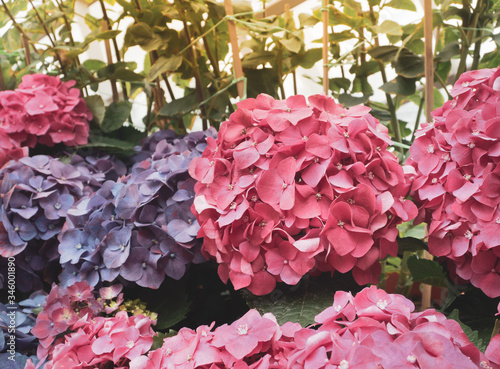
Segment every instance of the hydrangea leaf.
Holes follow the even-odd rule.
[[[458,322],[465,333],[471,342],[483,352],[486,350],[487,345],[488,344],[483,341],[483,339],[479,337],[479,332],[476,330],[474,330],[467,325],[462,322],[459,317],[459,311],[458,309],[454,309],[448,316],[449,319],[452,319]]]
[[[262,314],[269,312],[276,316],[279,325],[281,325],[287,322],[294,322],[299,323],[304,327],[314,323],[315,316],[332,304],[335,291],[344,289],[353,291],[354,292],[360,289],[353,281],[349,274],[337,274],[332,279],[328,274],[324,274],[313,278],[307,275],[301,279],[298,284],[294,286],[278,285],[276,289],[270,294],[266,296],[255,296],[245,291],[243,295],[247,302],[250,308],[255,308]]]
[[[104,117],[100,125],[102,131],[107,133],[112,132],[120,128],[129,116],[130,112],[132,108],[132,104],[127,101],[113,102],[106,110]]]
[[[447,287],[446,275],[443,270],[441,266],[436,262],[431,260],[424,259],[420,259],[416,256],[413,256],[408,259],[407,264],[410,271],[415,282],[419,282],[427,284],[434,286]]]

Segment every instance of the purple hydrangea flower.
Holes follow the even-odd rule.
[[[84,276],[92,286],[102,281],[119,277],[144,287],[158,288],[166,276],[175,279],[181,279],[190,263],[206,261],[201,253],[201,241],[196,239],[199,226],[190,209],[194,199],[194,180],[188,175],[188,167],[193,158],[201,156],[206,144],[206,137],[215,135],[215,130],[192,133],[183,138],[178,137],[171,131],[159,131],[146,140],[143,145],[144,152],[134,156],[142,160],[133,166],[128,176],[105,182],[98,191],[77,201],[67,212],[67,220],[64,231],[59,234],[61,260],[66,262],[60,278],[63,285],[68,286]],[[147,158],[142,159],[147,151]]]
[[[81,257],[90,255],[96,247],[96,236],[92,235],[82,249],[70,252],[68,235],[60,248],[64,250],[60,256],[55,239],[63,228],[70,208],[77,213],[79,208],[74,206],[84,195],[93,193],[101,187],[103,183],[110,178],[115,180],[127,173],[125,165],[120,161],[108,156],[93,156],[84,159],[75,155],[70,165],[46,155],[40,155],[32,157],[25,157],[4,167],[0,172],[0,276],[6,276],[6,265],[1,259],[13,256],[25,264],[26,278],[21,278],[17,281],[20,289],[25,292],[41,286],[41,277],[50,284],[60,272],[60,264],[68,262],[77,263]],[[100,237],[106,230],[94,222],[94,227],[101,229]],[[105,200],[98,204],[92,203],[95,207],[103,205]],[[34,264],[32,260],[39,260],[43,262]],[[107,187],[104,192],[112,193]],[[62,254],[63,256],[59,264],[59,258]],[[96,197],[94,202],[100,198]]]

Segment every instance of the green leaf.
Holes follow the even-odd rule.
[[[391,45],[386,45],[382,46],[374,47],[368,50],[368,54],[373,58],[377,60],[379,60],[385,63],[393,61],[399,49],[399,47]]]
[[[109,30],[97,34],[93,37],[98,40],[108,40],[113,38],[120,34],[123,31],[117,30]]]
[[[454,320],[459,323],[464,332],[472,343],[483,352],[485,351],[486,347],[487,346],[479,336],[479,332],[476,330],[471,329],[471,328],[462,322],[459,317],[459,311],[458,309],[454,309],[446,318]]]
[[[279,83],[278,77],[276,69],[266,68],[261,69],[245,69],[244,72],[247,79],[247,97],[257,97],[260,93],[265,93],[274,97],[277,98],[277,91]]]
[[[106,109],[102,97],[99,95],[93,95],[85,98],[85,103],[86,101],[87,106],[92,113],[94,122],[98,125],[100,126],[104,118]]]
[[[178,332],[174,330],[168,330],[166,333],[158,332],[155,334],[157,335],[153,337],[153,344],[150,350],[154,350],[158,349],[163,346],[164,340],[166,338],[171,337],[177,335]]]
[[[143,22],[140,22],[135,24],[128,27],[125,38],[125,42],[126,46],[130,46],[139,45],[144,50],[148,52],[156,50],[162,46],[165,42],[161,37],[154,33],[151,27],[147,24]]]
[[[297,53],[302,49],[303,44],[299,38],[295,37],[290,37],[292,38],[284,39],[280,39],[279,42],[288,50],[292,52]]]
[[[145,77],[140,74],[135,73],[130,69],[135,69],[136,65],[133,63],[118,62],[118,63],[111,64],[97,71],[97,75],[99,78],[110,79],[114,79],[127,81],[134,82],[143,81]]]
[[[500,51],[497,49],[495,50],[485,54],[481,59],[479,67],[482,68],[497,68],[500,64]]]
[[[152,65],[150,70],[148,74],[148,80],[151,81],[155,79],[163,73],[168,72],[172,72],[176,70],[181,66],[183,59],[182,55],[173,55],[169,57],[163,56],[156,60],[156,62]]]
[[[425,63],[424,58],[415,54],[407,49],[403,49],[395,63],[395,70],[397,74],[407,78],[415,78],[420,77],[424,75],[425,67]]]
[[[121,101],[117,102],[114,102],[107,107],[105,114],[100,126],[101,130],[106,133],[112,132],[122,127],[125,122],[128,118],[130,114],[132,108],[132,104],[127,101]]]
[[[446,287],[448,286],[446,275],[443,270],[441,266],[436,262],[432,260],[424,259],[420,259],[416,256],[411,256],[407,261],[408,267],[415,282],[419,282],[433,286]]]
[[[356,67],[356,69],[351,71],[351,72],[356,74],[358,76],[367,76],[380,72],[380,65],[378,61],[374,60],[369,60]]]
[[[292,62],[292,66],[301,66],[302,68],[309,69],[313,67],[316,63],[318,61],[322,58],[322,48],[312,48],[300,54],[294,55],[291,58]]]
[[[158,115],[165,116],[171,118],[180,118],[185,115],[194,110],[198,106],[199,102],[196,93],[192,93],[179,99],[174,100],[171,102],[166,104],[162,107],[158,113]]]
[[[329,89],[332,91],[339,92],[342,88],[345,92],[346,91],[350,88],[351,83],[349,79],[341,77],[337,78],[333,78],[329,79]]]
[[[315,17],[312,15],[304,13],[300,13],[298,17],[299,17],[299,21],[302,28],[305,27],[311,27],[319,23],[319,20]]]
[[[392,0],[388,3],[384,5],[392,8],[399,9],[413,11],[415,12],[417,10],[412,0]]]
[[[442,62],[438,63],[436,68],[434,73],[438,74],[445,83],[448,79],[451,68],[452,65],[450,61],[446,61],[448,62]],[[439,82],[437,82],[437,78],[435,78],[435,84],[439,85],[441,87]]]
[[[340,94],[338,98],[340,103],[345,106],[347,107],[351,107],[356,105],[363,104],[367,102],[370,96],[371,95],[364,95],[360,97],[352,96],[351,94],[343,93],[344,94]]]
[[[414,39],[410,41],[405,45],[405,46],[416,54],[420,55],[424,54],[425,50],[425,46],[423,40],[419,39]]]
[[[93,59],[90,59],[86,60],[82,63],[85,68],[90,71],[96,71],[106,66],[106,63],[100,60]]]
[[[343,5],[344,5],[356,12],[360,12],[362,10],[361,5],[360,3],[359,3],[354,0],[342,0]]]
[[[243,294],[249,307],[257,309],[262,314],[271,312],[275,317],[280,325],[289,322],[294,322],[299,323],[304,327],[314,323],[315,316],[328,307],[332,305],[335,290],[340,289],[339,283],[334,281],[329,275],[325,274],[315,278],[306,275],[296,286],[279,286],[270,295],[264,296],[255,296],[247,292]]]
[[[420,239],[412,237],[406,237],[402,238],[398,238],[397,240],[398,246],[398,253],[402,254],[402,253],[407,251],[414,252],[422,250],[427,250],[427,245]]]
[[[372,108],[372,110],[370,112],[371,116],[372,115],[380,121],[385,122],[387,122],[391,120],[391,115],[388,111]]]
[[[273,62],[271,61],[275,60],[276,53],[271,51],[262,51],[258,52],[253,52],[248,54],[244,56],[242,60],[242,64],[243,68],[256,68],[260,65],[265,64],[268,62]]]
[[[157,323],[154,328],[158,330],[163,330],[171,327],[183,320],[184,320],[190,308],[191,304],[185,291],[178,288],[176,288],[169,299],[162,299],[160,304],[154,307],[155,313],[156,311],[158,315]]]
[[[91,135],[89,140],[90,142],[89,144],[81,146],[80,149],[89,148],[98,148],[106,151],[112,153],[119,153],[127,155],[131,155],[134,151],[135,145],[123,140],[118,139],[110,137],[105,137],[101,135]]]
[[[449,61],[456,56],[460,55],[460,48],[459,44],[455,42],[455,43],[448,44],[438,53],[434,59],[434,61],[438,62],[442,62]]]
[[[385,20],[381,25],[371,27],[375,34],[384,34],[397,36],[401,36],[403,33],[401,26],[397,23],[393,21],[389,20]]]
[[[408,96],[414,94],[416,90],[416,79],[411,79],[403,77],[399,75],[395,79],[384,84],[379,88],[386,93],[392,94],[391,93],[403,96]]]

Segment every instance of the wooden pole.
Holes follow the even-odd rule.
[[[432,0],[424,0],[424,23],[425,57],[425,77],[426,81],[425,90],[425,95],[426,117],[427,122],[431,122],[432,118],[431,113],[434,109],[434,73],[433,50],[433,39],[432,35],[433,29],[433,23]]]
[[[236,27],[234,21],[228,19],[228,28],[233,58],[233,62],[234,68],[235,78],[238,79],[244,76],[243,73],[241,60],[239,50],[238,40],[236,31]],[[225,11],[227,16],[233,15],[233,8],[231,0],[224,0],[225,7]],[[237,83],[237,88],[240,99],[244,98],[244,81],[242,80]]]
[[[323,85],[324,95],[328,95],[329,88],[328,69],[329,71],[328,60],[329,37],[328,30],[328,0],[323,0],[322,20],[323,22],[323,48],[322,52],[323,56]]]

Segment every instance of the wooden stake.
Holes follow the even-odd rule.
[[[328,27],[328,0],[323,0],[322,20],[323,22],[323,48],[322,52],[323,56],[323,86],[324,94],[328,96],[329,87],[328,70],[329,72],[328,59],[329,38]]]
[[[233,57],[233,63],[234,67],[235,79],[238,79],[244,76],[243,73],[241,60],[239,52],[238,37],[237,39],[236,27],[234,21],[228,19],[228,28],[230,39],[231,46]],[[227,16],[233,15],[233,8],[231,0],[224,0],[225,7],[225,11]],[[237,88],[240,99],[244,98],[244,81],[242,80],[237,83]]]
[[[425,77],[426,81],[425,90],[425,95],[426,117],[427,122],[431,122],[432,118],[431,113],[434,109],[434,73],[433,50],[433,39],[432,35],[433,29],[433,24],[432,20],[433,16],[432,7],[432,0],[424,0],[424,23],[425,57]]]

